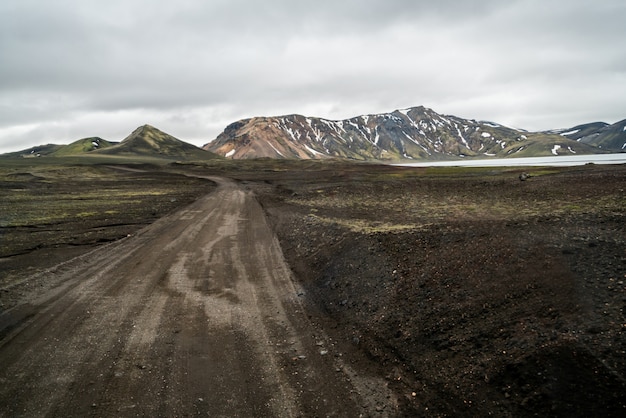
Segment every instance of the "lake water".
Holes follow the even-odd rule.
[[[419,167],[443,167],[447,166],[472,167],[496,167],[519,166],[571,166],[582,165],[590,163],[599,164],[622,164],[626,163],[626,153],[617,153],[613,154],[603,154],[583,155],[561,156],[539,157],[492,159],[474,159],[447,161],[424,161],[412,163],[393,164],[398,166]]]

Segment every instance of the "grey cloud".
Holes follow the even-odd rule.
[[[626,11],[626,3],[620,0],[587,1],[575,0],[456,1],[374,0],[316,1],[270,0],[263,2],[247,0],[179,0],[175,2],[70,0],[4,0],[0,7],[0,141],[37,141],[44,138],[44,127],[59,134],[77,134],[93,124],[92,136],[112,133],[110,114],[123,115],[128,125],[146,123],[146,117],[161,128],[159,121],[194,138],[213,138],[220,130],[219,124],[233,118],[280,112],[339,118],[422,104],[441,112],[482,119],[508,118],[502,121],[530,129],[555,127],[579,117],[576,123],[587,122],[586,118],[623,119],[626,115],[618,115],[626,106],[625,76],[626,56],[620,43],[626,36],[626,26],[620,22]],[[41,126],[18,138],[11,126]]]

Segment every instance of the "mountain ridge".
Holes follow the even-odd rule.
[[[626,118],[613,124],[609,124],[604,122],[595,122],[586,124],[578,125],[566,131],[560,131],[560,135],[564,136],[582,143],[588,144],[609,150],[618,151],[622,151],[626,150]]]
[[[285,159],[315,159],[336,158],[365,161],[453,160],[463,158],[521,157],[626,152],[626,119],[616,123],[594,122],[578,125],[573,128],[534,132],[506,126],[495,122],[466,119],[451,115],[443,115],[423,106],[395,110],[389,113],[364,115],[342,120],[333,120],[294,114],[270,117],[262,116],[243,119],[229,124],[216,139],[199,147],[183,141],[147,124],[138,127],[121,142],[111,142],[98,137],[83,138],[68,145],[46,144],[0,155],[6,158],[54,157],[98,155],[117,155],[127,157],[153,157],[167,159],[200,160],[226,157],[232,159],[270,158]]]
[[[24,158],[39,157],[111,156],[136,157],[153,157],[167,159],[200,160],[222,158],[217,155],[174,137],[150,125],[146,124],[137,128],[120,142],[110,142],[98,137],[83,138],[66,145],[49,144],[30,148],[20,151],[2,154],[1,157],[20,157]]]
[[[256,117],[244,119],[232,123],[213,141],[202,148],[231,159],[264,158],[284,158],[307,159],[340,158],[359,160],[439,160],[469,157],[521,157],[569,154],[587,154],[619,151],[615,146],[602,148],[592,140],[586,141],[573,139],[564,134],[569,130],[533,132],[509,127],[494,122],[465,119],[450,115],[443,115],[423,106],[419,106],[381,114],[364,115],[342,120],[332,120],[294,114],[274,117]],[[623,143],[626,148],[626,134],[611,139],[616,143],[623,139]],[[608,129],[604,124],[595,129]],[[589,132],[596,132],[589,126]]]
[[[87,153],[101,149],[105,149],[112,146],[116,145],[116,143],[105,140],[99,137],[89,137],[87,138],[80,139],[69,144],[63,146],[59,149],[51,154],[53,156],[71,156],[84,153]]]
[[[216,155],[172,136],[150,125],[146,124],[137,128],[123,140],[119,143],[101,150],[92,151],[94,154],[121,155],[151,155],[164,157],[203,158],[218,158]]]

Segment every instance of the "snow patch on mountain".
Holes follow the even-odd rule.
[[[285,157],[271,142],[267,141],[265,142],[278,154],[282,157],[284,158]]]
[[[324,154],[311,148],[307,145],[304,145],[307,151],[309,151],[311,154],[316,155],[323,156]]]

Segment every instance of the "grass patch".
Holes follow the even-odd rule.
[[[54,247],[104,241],[123,236],[176,208],[187,203],[212,190],[213,184],[208,181],[160,171],[143,172],[118,170],[99,165],[61,165],[58,159],[31,158],[27,163],[22,159],[0,167],[0,257],[23,253],[30,248]],[[148,167],[159,170],[158,166]]]
[[[428,225],[408,224],[399,224],[377,221],[372,221],[364,219],[352,219],[334,218],[319,216],[311,214],[309,216],[309,220],[330,225],[336,225],[348,229],[353,232],[362,233],[374,233],[397,232],[421,229]]]
[[[532,177],[525,182],[518,181],[519,168],[494,171],[490,168],[438,167],[419,171],[391,173],[374,171],[375,184],[368,178],[345,177],[326,183],[326,187],[284,184],[284,188],[292,192],[283,198],[286,203],[299,207],[303,213],[317,212],[319,216],[331,219],[370,219],[370,224],[381,220],[372,218],[373,213],[384,214],[382,219],[388,225],[421,225],[453,220],[501,220],[572,216],[599,213],[623,213],[626,204],[624,196],[614,187],[599,189],[578,189],[576,178],[586,176],[591,173],[588,169],[572,168],[537,168],[526,171],[532,173]]]
[[[176,190],[167,189],[130,190],[116,187],[112,188],[102,187],[94,191],[79,192],[75,190],[68,190],[55,187],[49,187],[42,189],[18,189],[10,190],[0,204],[0,227],[19,227],[44,225],[62,221],[71,218],[90,218],[118,214],[124,208],[132,212],[139,205],[149,203],[147,198],[174,195]]]

